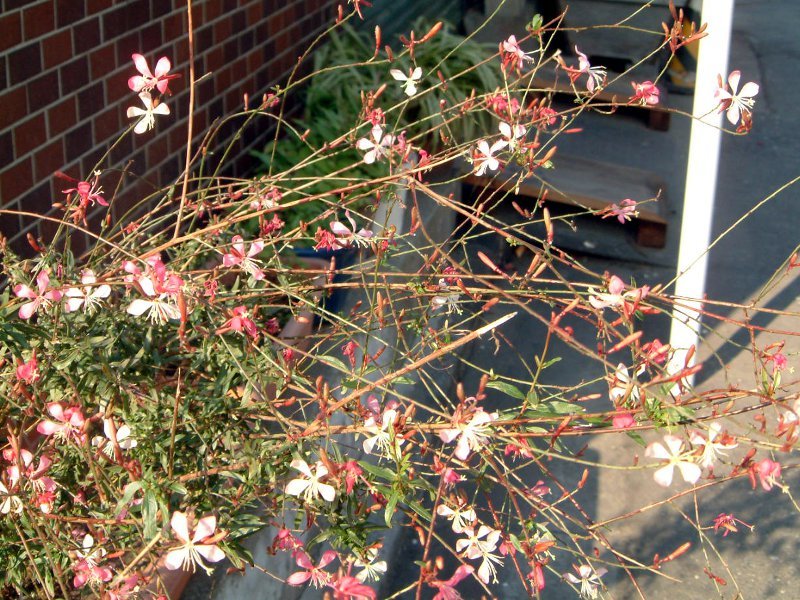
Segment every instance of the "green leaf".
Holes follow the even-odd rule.
[[[144,529],[143,533],[145,538],[150,539],[154,537],[158,529],[157,524],[158,502],[156,495],[152,491],[147,491],[144,496],[142,507],[142,515],[144,523]]]
[[[390,496],[387,503],[384,514],[385,518],[385,522],[387,527],[391,527],[391,522],[398,502],[400,498],[398,492],[393,492]]]
[[[493,389],[499,390],[507,395],[519,400],[525,400],[526,396],[521,390],[515,386],[506,382],[498,381],[491,381],[487,383],[486,387]]]

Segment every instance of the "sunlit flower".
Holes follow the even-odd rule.
[[[712,468],[715,461],[718,455],[724,455],[726,450],[737,447],[735,440],[722,432],[722,426],[717,422],[713,422],[709,424],[706,436],[696,430],[689,433],[689,439],[694,446],[703,448],[699,461],[700,465],[706,468]]]
[[[376,561],[378,554],[378,549],[374,547],[367,549],[364,559],[358,557],[353,563],[354,568],[363,569],[356,575],[356,579],[361,582],[370,581],[378,581],[387,571],[387,565],[386,561]]]
[[[630,221],[632,217],[638,217],[638,211],[636,210],[637,202],[631,199],[624,199],[618,204],[612,204],[601,211],[600,214],[603,219],[610,217],[616,217],[619,222],[623,224],[627,221]]]
[[[146,109],[135,107],[129,107],[126,114],[128,118],[134,118],[138,116],[139,120],[134,128],[135,134],[141,134],[151,129],[155,126],[155,115],[170,115],[170,108],[163,102],[154,101],[150,93],[146,92],[140,92],[139,96]]]
[[[364,424],[364,432],[372,435],[363,441],[363,448],[365,453],[371,454],[377,445],[381,455],[388,457],[398,456],[399,449],[405,440],[396,436],[394,429],[394,424],[397,418],[397,411],[393,409],[389,409],[383,412],[380,428],[377,424],[375,417],[371,416],[367,418]]]
[[[573,84],[580,76],[585,74],[587,77],[586,84],[586,88],[590,94],[598,87],[602,86],[606,77],[606,70],[603,66],[598,67],[592,66],[589,61],[587,56],[583,53],[575,45],[575,50],[579,61],[578,68],[565,68]]]
[[[474,509],[469,506],[452,508],[445,504],[440,504],[436,509],[437,514],[446,518],[451,521],[452,530],[456,533],[461,533],[472,526],[477,519],[477,515]]]
[[[115,428],[115,435],[112,431],[112,424],[111,419],[103,418],[103,426],[104,436],[96,436],[92,438],[92,445],[96,447],[100,447],[104,453],[110,457],[114,455],[114,447],[112,439],[116,439],[117,443],[122,450],[128,450],[138,446],[138,441],[131,437],[131,430],[129,426],[123,423]]]
[[[422,79],[422,68],[417,67],[409,71],[409,75],[406,75],[398,69],[391,69],[390,74],[395,80],[403,82],[402,85],[405,94],[410,97],[414,96],[417,91],[417,83]]]
[[[737,518],[732,514],[720,513],[713,521],[714,531],[717,532],[721,529],[723,530],[723,537],[726,537],[730,533],[738,533],[737,523],[743,525],[752,531],[755,527]]]
[[[472,161],[476,176],[481,176],[485,174],[487,170],[494,171],[498,169],[500,164],[498,159],[493,155],[503,149],[508,145],[508,141],[504,140],[498,140],[490,147],[486,140],[480,140],[472,156]]]
[[[354,577],[346,574],[342,574],[327,585],[332,588],[333,594],[333,600],[376,600],[376,594],[374,590]]]
[[[439,590],[432,600],[462,600],[462,596],[455,588],[462,580],[474,572],[474,568],[469,565],[460,565],[449,579],[444,581],[434,580],[428,582],[428,585]]]
[[[609,397],[611,401],[617,404],[624,400],[629,399],[637,403],[640,398],[640,389],[635,378],[643,372],[645,367],[642,364],[637,370],[632,381],[627,368],[623,363],[619,363],[611,381],[609,393]]]
[[[77,590],[88,583],[93,587],[101,583],[107,582],[111,580],[113,576],[112,571],[108,568],[99,566],[99,565],[106,553],[104,548],[94,548],[94,540],[90,534],[84,536],[82,543],[82,548],[76,552],[79,559],[74,568],[75,574],[73,581],[73,585]]]
[[[781,477],[781,465],[778,463],[768,458],[764,458],[756,463],[756,472],[759,478],[762,488],[766,491],[771,491],[774,486],[780,486],[778,481]]]
[[[446,278],[441,278],[438,283],[438,288],[442,293],[437,294],[431,298],[432,309],[435,310],[446,306],[448,314],[455,312],[460,314],[461,310],[458,305],[461,294],[460,289],[449,285]]]
[[[488,440],[489,424],[497,419],[497,413],[487,413],[481,408],[477,408],[468,422],[463,422],[458,414],[454,420],[455,428],[445,429],[440,432],[440,437],[445,443],[449,443],[458,438],[455,456],[461,460],[466,460],[471,451],[480,451]]]
[[[317,461],[313,471],[305,461],[301,459],[296,459],[291,462],[290,466],[302,473],[304,477],[294,479],[286,485],[285,493],[292,496],[298,496],[303,495],[306,502],[313,502],[316,498],[320,496],[326,501],[331,502],[335,499],[336,491],[332,485],[322,483],[321,479],[325,478],[328,474],[328,470],[321,461]]]
[[[678,468],[684,481],[691,484],[695,484],[701,475],[701,468],[694,462],[691,455],[683,451],[684,443],[680,438],[672,435],[665,435],[663,439],[666,446],[658,442],[652,443],[646,447],[645,456],[668,461],[666,465],[657,470],[654,474],[654,481],[665,488],[672,484],[674,467]]]
[[[734,125],[738,124],[743,115],[749,117],[755,102],[754,97],[759,93],[759,86],[752,82],[746,83],[739,92],[738,90],[741,74],[739,70],[734,70],[729,75],[727,85],[723,83],[721,75],[719,78],[719,83],[718,88],[715,93],[715,99],[719,101],[719,112],[726,111],[726,116],[729,122]]]
[[[78,310],[83,306],[84,312],[92,312],[102,299],[108,298],[111,292],[110,286],[106,284],[96,285],[97,279],[92,270],[87,269],[82,272],[81,281],[83,288],[74,287],[68,288],[64,295],[66,296],[65,307],[65,312],[74,312]]]
[[[659,103],[660,91],[656,85],[651,81],[645,81],[641,83],[631,82],[634,92],[630,99],[630,103],[637,103],[646,106],[654,106]]]
[[[221,561],[225,558],[225,554],[216,544],[220,536],[215,536],[216,524],[216,516],[210,515],[199,519],[192,534],[190,533],[187,515],[176,510],[172,516],[170,524],[175,536],[182,545],[168,552],[165,558],[165,566],[171,570],[181,569],[194,572],[195,564],[210,574],[213,569],[204,563],[203,559],[213,563]]]
[[[141,54],[135,53],[131,56],[140,75],[129,78],[128,83],[129,88],[135,92],[150,92],[156,87],[161,94],[169,93],[168,85],[170,79],[180,77],[180,75],[167,75],[172,66],[169,60],[166,56],[160,58],[156,64],[154,73],[150,71],[149,67],[145,58]]]
[[[370,138],[361,138],[356,142],[356,146],[359,150],[366,151],[363,159],[366,164],[371,164],[383,157],[388,155],[389,150],[394,142],[394,137],[388,134],[384,135],[383,128],[379,125],[374,125],[370,131]]]
[[[231,318],[227,320],[223,326],[217,330],[218,334],[224,333],[228,331],[235,331],[241,333],[245,333],[255,339],[257,339],[259,334],[257,326],[254,321],[250,318],[250,314],[246,306],[242,306],[233,307]]]
[[[456,551],[473,560],[478,559],[482,560],[477,572],[478,578],[486,584],[492,581],[496,581],[496,571],[495,564],[502,564],[502,559],[497,555],[492,553],[496,550],[501,537],[501,532],[482,524],[476,533],[472,528],[465,529],[463,533],[468,537],[456,541]]]
[[[64,441],[72,439],[78,444],[82,444],[85,437],[83,430],[85,420],[80,406],[75,405],[63,407],[61,403],[54,402],[47,405],[48,412],[56,421],[46,420],[41,421],[37,426],[37,431],[43,435],[54,435]]]
[[[254,240],[246,252],[243,238],[239,235],[234,235],[231,240],[231,247],[229,252],[223,254],[223,266],[229,267],[239,266],[257,281],[263,280],[266,275],[260,267],[260,263],[255,257],[262,252],[264,245],[263,241],[259,239]]]
[[[608,572],[605,568],[594,569],[588,565],[582,565],[578,567],[572,565],[578,574],[577,577],[571,573],[565,573],[564,578],[571,583],[575,585],[580,585],[580,597],[595,600],[598,596],[598,587],[602,585],[600,578]]]
[[[25,298],[31,301],[22,305],[19,310],[18,315],[21,319],[29,319],[41,308],[47,309],[51,302],[56,302],[60,300],[62,296],[60,291],[53,289],[49,289],[50,281],[48,273],[43,270],[39,272],[36,278],[38,292],[24,284],[16,285],[13,290],[15,295],[19,298]]]
[[[7,487],[0,481],[0,514],[7,515],[10,513],[20,514],[23,509],[23,501],[16,495],[10,493]]]
[[[533,62],[534,59],[527,53],[523,52],[515,36],[511,35],[507,40],[503,41],[500,45],[500,50],[502,58],[502,64],[504,69],[512,69],[517,71],[521,70],[525,62]]]
[[[16,368],[15,374],[18,380],[28,384],[32,384],[38,380],[40,376],[38,368],[38,362],[36,358],[35,349],[29,361],[21,362]]]
[[[318,565],[316,567],[307,554],[303,551],[298,551],[295,558],[297,565],[305,570],[293,573],[286,579],[286,583],[290,585],[297,586],[301,585],[310,580],[313,586],[318,588],[328,584],[332,578],[332,574],[322,570],[337,558],[337,553],[331,550],[323,553]]]
[[[608,307],[621,308],[624,310],[629,310],[634,307],[649,294],[650,286],[643,286],[639,288],[635,288],[625,291],[625,283],[617,275],[612,275],[609,280],[607,293],[598,292],[593,288],[589,288],[590,295],[589,302],[595,309],[602,309]]]
[[[513,125],[513,126],[506,122],[501,122],[499,125],[499,129],[510,150],[515,150],[519,145],[519,140],[525,137],[527,130],[523,125],[519,124]]]
[[[359,246],[368,247],[371,239],[374,235],[372,231],[362,228],[358,231],[354,220],[347,211],[345,215],[350,224],[350,228],[338,221],[332,221],[329,226],[331,231],[337,239],[332,249],[336,250],[349,247],[352,245]]]

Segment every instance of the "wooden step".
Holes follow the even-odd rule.
[[[464,178],[466,184],[481,188],[510,191],[510,198],[518,196],[538,200],[547,189],[547,202],[554,202],[593,211],[601,211],[627,198],[643,204],[637,206],[638,216],[631,220],[637,225],[637,244],[647,247],[662,248],[666,242],[667,219],[663,216],[666,212],[666,183],[652,172],[600,161],[562,155],[553,160],[555,169],[537,169],[534,174],[519,182],[522,170],[514,165],[507,165],[503,171],[491,176],[478,176],[473,173]]]

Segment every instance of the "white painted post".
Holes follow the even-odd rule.
[[[717,74],[726,77],[734,7],[734,0],[703,0],[701,22],[708,23],[709,35],[700,42],[693,109],[694,120],[691,129],[675,291],[676,299],[670,333],[670,343],[676,351],[669,367],[679,371],[683,366],[689,349],[698,344],[700,328],[699,317],[704,294],[708,257],[706,250],[711,241],[712,220],[718,169],[721,132],[717,129],[722,123],[722,114],[715,111],[708,114],[714,107],[714,93],[717,87]]]

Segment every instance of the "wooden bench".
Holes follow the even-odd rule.
[[[513,165],[506,166],[504,170],[490,176],[478,176],[473,173],[464,178],[465,183],[478,188],[508,191],[511,198],[521,197],[539,200],[544,190],[548,190],[546,202],[554,202],[593,211],[601,211],[627,198],[643,203],[637,206],[638,216],[631,218],[637,229],[636,243],[644,247],[663,248],[666,242],[667,221],[664,216],[666,183],[654,173],[617,164],[561,155],[554,159],[555,169],[536,169],[535,174],[520,182],[521,169]]]

